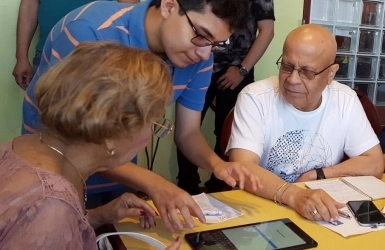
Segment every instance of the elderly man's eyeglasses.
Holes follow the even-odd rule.
[[[151,122],[153,123],[153,135],[155,135],[157,137],[162,138],[166,136],[172,131],[174,126],[172,122],[165,118],[161,118],[161,119],[155,122],[156,121]]]
[[[282,59],[282,54],[277,61],[276,64],[279,70],[284,73],[290,74],[295,70],[297,70],[300,77],[305,79],[312,80],[318,75],[322,73],[330,67],[336,63],[333,63],[322,70],[318,72],[316,72],[302,68],[297,69],[292,65],[281,62],[280,61],[281,57]]]
[[[181,4],[179,0],[175,0],[179,3],[180,8],[186,17],[191,27],[196,35],[196,36],[191,39],[191,42],[195,45],[199,47],[201,47],[212,46],[212,50],[215,51],[223,51],[227,49],[227,46],[226,41],[214,42],[213,42],[206,37],[199,33],[193,24],[187,13]]]

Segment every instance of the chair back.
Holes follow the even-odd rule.
[[[362,105],[368,119],[376,135],[379,135],[382,129],[382,128],[379,116],[376,108],[370,99],[366,94],[361,91],[357,89],[354,89]]]
[[[220,153],[221,153],[220,157],[225,161],[229,161],[229,159],[227,155],[225,155],[225,151],[229,140],[230,138],[232,125],[234,118],[234,107],[229,113],[226,118],[223,125],[221,134]]]

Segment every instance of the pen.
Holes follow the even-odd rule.
[[[205,216],[218,216],[222,215],[222,211],[218,210],[204,210],[202,211]]]
[[[338,211],[339,215],[344,218],[351,219],[351,216],[347,213],[343,211],[339,210]]]

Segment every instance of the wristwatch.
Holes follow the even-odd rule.
[[[239,69],[239,71],[240,75],[244,76],[248,75],[249,71],[248,69],[240,64],[241,65],[237,65],[237,66]]]
[[[322,168],[316,168],[315,171],[316,169],[317,179],[318,180],[326,179],[326,178],[325,176]]]

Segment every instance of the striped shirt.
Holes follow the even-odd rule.
[[[49,35],[44,46],[41,62],[37,71],[26,91],[23,103],[23,117],[22,134],[32,133],[41,130],[42,126],[36,104],[36,100],[34,96],[34,88],[40,76],[63,58],[72,52],[79,43],[87,41],[114,41],[132,47],[148,50],[148,46],[145,34],[144,23],[148,8],[153,4],[150,0],[135,5],[104,1],[96,2],[92,2],[77,9],[69,13],[54,26]],[[205,94],[210,82],[213,64],[212,54],[208,61],[201,61],[183,68],[176,67],[169,61],[166,62],[170,65],[170,71],[173,76],[174,93],[173,100],[187,108],[198,111],[202,110],[205,100]]]

